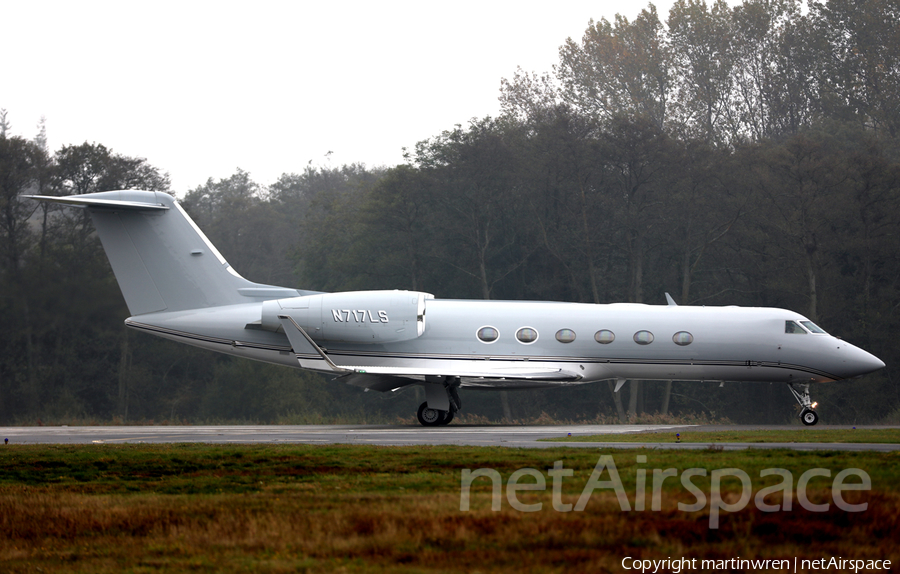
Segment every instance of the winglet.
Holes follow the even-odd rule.
[[[304,366],[300,356],[298,355],[318,355],[321,359],[325,361],[332,371],[344,373],[350,373],[352,370],[337,366],[328,356],[313,340],[296,322],[292,317],[284,315],[279,315],[278,317],[284,328],[284,330],[295,353],[297,354],[302,366]]]
[[[668,306],[677,306],[676,302],[674,300],[668,292],[666,292],[665,295],[667,302]]]

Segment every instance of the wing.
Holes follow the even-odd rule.
[[[451,376],[460,377],[466,386],[499,386],[514,387],[518,381],[527,387],[538,386],[527,382],[550,382],[554,383],[573,382],[582,379],[580,375],[554,367],[532,366],[510,366],[505,362],[478,360],[455,360],[452,366],[367,366],[339,365],[288,315],[279,315],[279,319],[289,340],[301,367],[321,371],[330,371],[340,375],[351,384],[375,390],[391,390],[421,381],[427,376]]]

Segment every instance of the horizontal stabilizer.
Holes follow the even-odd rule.
[[[167,210],[170,208],[160,202],[152,200],[148,201],[136,201],[124,199],[101,198],[82,196],[66,196],[62,197],[52,196],[30,195],[23,195],[22,197],[43,201],[63,204],[68,206],[81,207],[106,208],[124,210],[146,211],[163,210]],[[106,192],[106,195],[119,194],[123,197],[129,197],[128,192]]]

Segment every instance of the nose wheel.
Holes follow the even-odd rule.
[[[810,409],[805,409],[801,412],[800,417],[801,421],[804,425],[809,426],[815,425],[818,421],[818,415],[814,410]]]
[[[817,403],[811,401],[809,393],[809,383],[788,383],[789,389],[801,407],[800,418],[802,423],[807,426],[812,426],[816,424],[819,418],[815,410]]]

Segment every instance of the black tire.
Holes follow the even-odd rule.
[[[454,413],[451,411],[445,411],[441,413],[443,414],[440,425],[447,425],[452,421],[454,417]]]
[[[428,408],[427,402],[423,402],[418,409],[417,414],[418,421],[424,426],[437,426],[444,424],[443,421],[442,411],[434,409]]]
[[[800,418],[802,423],[807,426],[811,426],[815,425],[818,421],[818,415],[814,410],[810,409],[805,409],[800,413]]]

